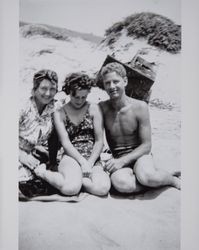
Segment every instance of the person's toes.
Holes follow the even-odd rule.
[[[46,170],[46,165],[45,164],[40,164],[36,169],[35,167],[34,171],[37,176],[42,177]]]

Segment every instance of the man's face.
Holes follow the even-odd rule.
[[[111,72],[106,74],[103,76],[103,82],[104,88],[107,93],[110,97],[110,99],[120,98],[124,92],[125,91],[125,87],[127,84],[127,77],[122,77],[118,74],[115,72]]]

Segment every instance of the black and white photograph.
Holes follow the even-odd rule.
[[[180,250],[181,170],[180,160],[181,156],[180,144],[181,140],[181,87],[180,76],[181,54],[181,0],[168,1],[152,0],[148,1],[126,0],[121,1],[61,0],[20,0],[19,5],[19,100],[20,104],[19,121],[19,161],[18,165],[19,197],[19,250],[51,249],[88,250],[107,249],[136,250]]]
[[[197,236],[198,206],[197,143],[198,139],[197,98],[197,67],[198,37],[196,3],[192,0],[188,3],[182,0],[32,0],[6,1],[2,0],[0,4],[0,28],[2,36],[0,40],[0,95],[0,140],[0,250],[33,250],[40,249],[77,250],[119,249],[124,250],[198,250]]]

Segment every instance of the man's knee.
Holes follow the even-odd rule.
[[[121,169],[125,171],[119,171],[119,170],[115,172],[111,175],[111,180],[112,184],[116,190],[122,193],[129,193],[134,192],[134,191],[136,188],[136,184],[132,169],[127,169]]]
[[[134,168],[134,170],[136,177],[140,184],[144,185],[145,186],[154,186],[158,180],[158,175],[154,167],[153,160],[151,155],[145,155],[141,157],[136,161]]]

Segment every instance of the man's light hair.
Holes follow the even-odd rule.
[[[109,63],[104,66],[101,71],[101,77],[103,78],[104,75],[108,73],[115,72],[122,77],[126,77],[126,70],[122,64],[115,62],[111,62],[113,63]]]

